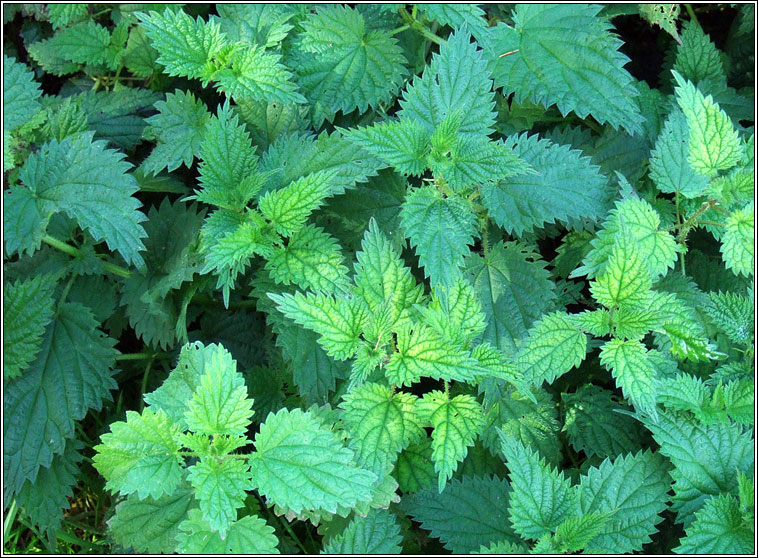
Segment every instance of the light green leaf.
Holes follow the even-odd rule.
[[[208,523],[211,531],[217,532],[222,539],[226,537],[230,528],[237,519],[237,509],[243,506],[248,490],[252,490],[249,465],[242,460],[229,458],[220,460],[214,457],[201,458],[198,463],[188,468],[188,474],[187,478],[195,490],[195,496],[199,501],[204,520]]]
[[[432,438],[432,459],[435,464],[435,469],[438,473],[438,489],[441,494],[447,481],[451,477],[459,462],[465,458],[468,451],[468,447],[472,446],[476,438],[481,432],[484,422],[484,415],[482,407],[471,395],[459,395],[452,398],[446,393],[436,390],[426,394],[417,404],[419,417],[433,427]]]
[[[389,470],[401,450],[425,436],[421,420],[417,415],[416,407],[418,397],[401,391],[396,393],[390,387],[372,383],[366,383],[347,393],[340,405],[344,412],[342,418],[355,443],[357,463],[380,475]]]
[[[340,439],[308,411],[282,409],[275,414],[269,414],[255,438],[256,452],[251,455],[251,467],[254,487],[269,501],[289,509],[298,514],[304,510],[323,510],[335,514],[338,505],[350,508],[361,502],[370,502],[373,496],[372,487],[377,479],[376,474],[356,466],[353,452],[342,446]]]
[[[256,515],[249,515],[233,523],[224,539],[211,529],[208,522],[204,520],[200,511],[195,509],[190,511],[187,519],[179,525],[180,533],[176,536],[177,546],[176,551],[181,554],[231,554],[240,555],[263,554],[279,554],[277,547],[278,541],[273,529],[261,518]]]
[[[750,555],[755,553],[755,532],[753,522],[748,522],[740,509],[738,500],[731,494],[722,493],[707,500],[701,509],[695,513],[695,519],[686,530],[686,536],[680,539],[680,545],[672,550],[679,554],[717,554],[721,555],[744,554]]]
[[[754,224],[754,203],[752,202],[741,209],[735,211],[729,215],[726,224],[726,231],[722,237],[720,250],[727,268],[732,270],[737,275],[743,274],[747,277],[753,274],[754,266],[755,237]]]
[[[604,270],[590,286],[590,290],[594,298],[609,309],[623,308],[634,310],[642,308],[649,299],[648,295],[652,283],[647,264],[642,258],[641,251],[638,244],[631,234],[624,232],[620,232],[613,247],[608,263]]]
[[[403,206],[400,215],[403,228],[418,256],[425,273],[433,286],[440,284],[449,286],[460,274],[459,269],[463,263],[463,259],[477,235],[476,218],[470,203],[458,194],[443,198],[438,190],[430,186],[424,186],[409,193]]]
[[[695,83],[705,80],[711,80],[715,82],[726,82],[726,77],[720,53],[703,30],[698,22],[690,20],[684,23],[682,27],[681,42],[677,47],[676,56],[673,69],[685,79]]]
[[[191,399],[187,404],[187,410],[184,415],[188,429],[199,434],[216,435],[244,436],[251,421],[253,403],[247,396],[247,390],[242,374],[236,371],[236,362],[228,351],[219,345],[218,349],[204,359],[202,375]]]
[[[346,360],[354,354],[358,347],[363,326],[368,317],[368,309],[362,301],[356,298],[346,298],[341,295],[334,297],[330,295],[309,293],[305,295],[298,292],[293,295],[285,293],[281,295],[269,294],[269,298],[275,302],[280,312],[297,323],[319,334],[319,342],[329,355],[339,360]]]
[[[713,177],[721,170],[729,169],[738,163],[743,152],[737,132],[727,114],[715,103],[710,95],[706,97],[691,82],[686,80],[678,72],[672,71],[676,82],[675,92],[677,101],[685,115],[689,129],[689,162],[694,170],[708,177]]]
[[[3,55],[3,80],[4,84],[3,99],[3,129],[10,131],[24,124],[38,111],[41,106],[38,99],[42,93],[38,84],[34,79],[34,75],[25,64],[19,62],[14,58]]]
[[[332,195],[332,182],[335,176],[335,171],[318,171],[300,178],[283,188],[267,193],[259,199],[259,208],[262,214],[273,223],[278,233],[284,236],[289,236],[302,227],[310,214],[324,204],[324,199]]]
[[[160,409],[156,414],[151,408],[145,408],[141,414],[133,411],[126,411],[126,422],[119,421],[110,424],[110,431],[101,437],[102,443],[95,447],[94,466],[105,479],[107,488],[127,495],[136,492],[142,500],[149,496],[155,499],[164,494],[171,495],[182,480],[183,470],[183,460],[179,454],[180,446],[178,439],[180,428]]]
[[[430,136],[428,131],[420,124],[414,120],[408,119],[378,123],[370,127],[358,127],[346,132],[346,137],[370,152],[402,174],[416,176],[421,176],[427,167],[427,161],[426,157],[430,148]]]
[[[649,352],[640,341],[613,339],[602,346],[600,356],[601,363],[612,373],[623,393],[638,410],[650,415],[653,420],[657,419],[656,402],[657,395],[656,380],[656,369],[649,356]]]

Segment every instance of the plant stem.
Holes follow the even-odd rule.
[[[10,533],[11,528],[15,519],[18,509],[15,498],[11,500],[10,506],[6,515],[4,522],[4,540],[8,540]]]
[[[700,26],[699,22],[694,12],[694,10],[691,4],[685,4],[685,8],[691,20],[695,22],[698,26]]]
[[[400,8],[399,12],[407,26],[422,34],[427,39],[441,46],[444,40],[432,32],[422,23],[415,19],[414,15],[413,15],[409,14],[405,8]],[[414,4],[414,14],[415,14],[416,7]]]
[[[42,239],[43,242],[73,257],[80,257],[81,253],[80,250],[50,235],[46,234]],[[103,261],[102,264],[105,270],[115,275],[125,278],[131,277],[132,273],[131,271],[115,264]]]
[[[281,516],[278,516],[279,521],[283,525],[285,529],[292,538],[297,545],[306,555],[310,554],[303,544],[294,532],[286,519]]]
[[[403,25],[393,30],[389,35],[393,36],[406,30],[410,28],[410,26],[406,24]]]
[[[155,356],[153,353],[142,352],[140,353],[127,353],[116,356],[116,361],[142,360],[151,359]]]
[[[145,369],[145,372],[143,376],[141,384],[140,399],[140,412],[144,411],[144,397],[151,368],[153,363],[153,359],[150,359]]]

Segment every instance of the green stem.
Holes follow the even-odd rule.
[[[4,540],[8,540],[10,533],[10,531],[18,511],[18,507],[15,498],[12,500],[4,521]]]
[[[698,26],[700,25],[698,20],[694,12],[694,10],[691,4],[685,4],[685,8],[691,20],[695,22]]]
[[[144,373],[141,384],[140,399],[140,412],[142,412],[144,408],[144,397],[146,390],[149,376],[153,362],[153,359],[149,360]]]
[[[441,46],[444,40],[429,30],[424,24],[417,20],[413,15],[409,14],[405,8],[400,8],[399,12],[404,21],[410,28],[423,35],[427,39]],[[414,14],[416,7],[414,4]]]
[[[140,353],[128,353],[119,355],[116,357],[116,361],[144,360],[154,358],[155,354],[151,353],[142,352]]]
[[[603,133],[602,129],[596,124],[587,119],[580,119],[582,118],[578,119],[586,126],[593,130],[594,131],[599,134]]]
[[[43,242],[73,257],[80,257],[81,253],[78,249],[50,235],[45,235],[42,239]],[[131,277],[132,273],[131,271],[115,264],[103,261],[102,263],[105,270],[115,275],[125,278]]]
[[[310,554],[303,544],[294,532],[286,519],[281,516],[278,516],[279,521],[283,525],[285,529],[292,538],[297,545],[306,555]]]
[[[410,28],[409,24],[405,24],[393,30],[389,35],[393,36],[406,30]]]

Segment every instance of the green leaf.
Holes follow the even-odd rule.
[[[399,454],[395,468],[394,475],[397,479],[400,488],[403,493],[410,493],[429,488],[433,486],[437,477],[431,457],[432,452],[431,443],[431,438],[425,437],[418,443],[410,445]]]
[[[397,333],[397,352],[393,353],[385,371],[387,379],[394,384],[408,386],[424,377],[467,382],[486,372],[475,359],[470,356],[468,351],[451,345],[449,341],[435,332],[427,326],[402,327]]]
[[[65,452],[54,456],[50,466],[41,468],[34,482],[25,481],[15,498],[18,505],[27,518],[42,531],[54,538],[64,518],[64,512],[71,507],[70,499],[73,495],[73,489],[76,485],[80,473],[79,466],[82,457],[79,451],[84,445],[76,439],[71,439],[66,442]]]
[[[526,5],[517,5],[513,13],[514,28],[506,27],[502,24],[489,29],[490,38],[487,50],[496,87],[503,87],[506,94],[515,93],[515,100],[520,103],[526,100],[549,107],[555,103],[563,116],[572,111],[582,118],[592,115],[601,124],[608,123],[616,129],[620,127],[633,134],[640,131],[643,119],[634,100],[638,95],[632,76],[622,67],[630,60],[618,50],[623,42],[613,34],[611,25],[603,18],[598,16],[601,6],[587,5]],[[501,56],[514,50],[518,52]]]
[[[88,4],[53,4],[47,7],[50,22],[54,29],[62,28],[72,23],[76,23],[84,19],[88,16]]]
[[[703,309],[711,320],[734,342],[740,344],[749,344],[754,335],[754,303],[752,299],[735,293],[723,293],[709,292],[710,302],[704,305]]]
[[[691,20],[684,23],[682,27],[681,42],[677,47],[676,57],[673,68],[677,72],[685,79],[695,83],[708,79],[717,82],[727,81],[720,53],[697,22]]]
[[[472,33],[478,39],[487,27],[485,12],[478,5],[470,4],[420,4],[418,7],[426,17],[436,20],[442,25],[446,25],[454,29],[457,29],[465,25]]]
[[[731,270],[737,275],[741,274],[747,277],[753,274],[754,264],[755,239],[754,224],[754,203],[752,202],[744,207],[731,213],[726,221],[726,231],[722,237],[720,250],[727,268]]]
[[[580,364],[585,357],[587,346],[587,337],[571,320],[569,315],[564,312],[556,312],[543,316],[529,332],[528,336],[521,348],[515,364],[522,378],[529,383],[539,387],[544,381],[550,384],[558,377]]]
[[[138,188],[136,181],[127,171],[130,165],[124,161],[124,154],[105,148],[105,141],[92,141],[92,133],[83,133],[60,141],[54,140],[45,144],[39,151],[29,156],[18,175],[34,199],[32,203],[39,216],[62,212],[72,218],[98,241],[105,240],[111,250],[119,251],[126,261],[144,267],[144,260],[138,252],[144,249],[141,239],[146,234],[140,224],[146,217],[137,210],[141,203],[132,195]],[[6,248],[11,251],[16,245],[21,252],[31,249],[33,241],[17,239],[9,247],[6,239]],[[27,213],[20,219],[29,219],[28,212],[32,211],[30,200],[24,196],[25,203],[23,210]],[[5,201],[21,192],[21,188],[13,188],[5,193]],[[46,220],[38,224],[43,231],[46,226]],[[17,227],[17,233],[23,230]]]
[[[406,322],[410,318],[411,308],[423,300],[423,287],[417,284],[409,268],[405,267],[403,261],[388,239],[378,226],[376,220],[372,218],[361,242],[361,250],[356,252],[355,276],[356,294],[363,297],[371,313],[376,312],[388,301],[391,309],[391,324]]]
[[[275,302],[279,311],[297,323],[319,334],[319,342],[329,355],[339,360],[345,360],[351,357],[357,349],[364,324],[368,317],[368,309],[358,298],[333,297],[329,295],[308,293],[306,296],[298,292],[293,295],[285,293],[281,295],[269,294],[269,298]]]
[[[179,533],[179,524],[187,518],[189,511],[197,505],[193,495],[193,490],[183,484],[169,496],[165,494],[156,499],[149,497],[142,499],[136,494],[129,495],[125,500],[116,506],[114,515],[108,522],[109,531],[117,543],[124,548],[133,548],[136,552],[149,553],[173,553],[177,546],[176,538]]]
[[[355,464],[353,452],[342,445],[338,437],[309,412],[282,409],[275,414],[269,414],[255,438],[256,452],[251,455],[251,467],[254,487],[269,501],[289,509],[298,514],[305,510],[323,510],[335,514],[338,505],[351,508],[361,502],[369,502],[373,496],[373,485],[378,478],[375,474],[359,467]]]
[[[418,413],[420,418],[433,427],[432,438],[432,459],[435,464],[435,469],[438,473],[438,489],[440,494],[455,470],[459,462],[465,458],[469,447],[473,445],[476,438],[481,432],[484,422],[484,415],[482,407],[471,395],[460,395],[450,398],[447,393],[436,390],[426,394],[417,404]]]
[[[302,227],[310,214],[324,204],[324,199],[332,195],[331,183],[334,177],[334,171],[318,171],[298,179],[284,188],[266,193],[259,201],[259,208],[262,214],[273,223],[278,233],[284,236],[289,236]]]
[[[320,554],[401,554],[400,544],[402,540],[400,529],[395,517],[392,513],[386,510],[371,510],[366,517],[356,516],[340,534],[328,539]]]
[[[177,546],[176,551],[181,554],[279,554],[277,547],[278,541],[273,529],[261,518],[256,515],[249,515],[232,523],[225,538],[214,532],[203,518],[200,510],[190,510],[188,518],[179,525],[180,533],[176,536]]]
[[[495,477],[465,477],[461,480],[453,479],[441,493],[431,488],[406,496],[402,499],[401,507],[435,537],[440,539],[448,550],[456,554],[464,554],[477,550],[482,546],[498,541],[517,543],[521,541],[507,522],[508,506],[513,494],[508,482]]]
[[[29,280],[6,284],[3,294],[4,311],[3,320],[3,379],[7,381],[20,375],[33,361],[41,347],[45,330],[53,317],[53,294],[56,284],[56,277],[52,275],[40,275]]]
[[[14,58],[3,55],[3,80],[5,84],[3,94],[3,129],[10,131],[24,124],[39,110],[41,106],[38,100],[42,93],[38,84],[34,79],[34,75],[25,64],[19,62]]]
[[[401,109],[397,115],[401,118],[408,118],[420,124],[431,136],[442,122],[454,111],[458,111],[461,124],[457,134],[462,138],[482,137],[488,135],[493,131],[495,120],[492,84],[483,54],[470,41],[470,37],[467,31],[458,31],[449,37],[425,69],[422,77],[415,77],[413,81],[407,88],[400,103]]]
[[[583,261],[583,266],[572,272],[569,277],[574,277],[586,274],[590,278],[600,275],[605,270],[615,246],[624,239],[624,247],[628,244],[627,238],[631,237],[636,245],[635,251],[646,265],[652,277],[663,275],[674,265],[678,249],[674,237],[668,232],[661,229],[660,215],[647,201],[631,197],[627,197],[618,202],[603,225],[603,229],[598,232],[596,239],[592,241],[593,249]]]
[[[691,82],[686,80],[678,72],[672,71],[676,82],[675,92],[677,101],[685,115],[689,129],[689,163],[695,171],[709,177],[715,177],[719,170],[727,170],[737,164],[742,155],[742,147],[735,129],[726,113],[715,103],[710,95],[706,97]]]
[[[97,65],[106,63],[107,49],[111,41],[111,34],[106,28],[90,20],[76,24],[56,32],[52,38],[30,45],[29,51],[31,56],[47,71],[54,68],[49,67],[43,54],[44,50],[50,50],[55,52],[57,57],[67,61],[79,64]]]
[[[567,518],[576,513],[576,495],[567,479],[555,469],[550,467],[533,451],[514,438],[501,434],[502,448],[510,474],[510,480],[513,491],[509,508],[511,523],[518,534],[527,539],[536,540],[542,536],[551,532]]]
[[[258,159],[246,128],[240,123],[237,115],[233,114],[228,102],[219,107],[217,118],[211,118],[205,127],[199,154],[202,161],[199,166],[199,183],[203,188],[187,199],[194,199],[228,209],[243,210],[262,185],[262,178],[256,173]]]
[[[639,7],[639,14],[652,24],[657,25],[678,41],[681,45],[681,40],[678,33],[676,24],[680,11],[680,4],[641,4]]]
[[[549,273],[545,268],[545,262],[524,246],[515,242],[504,243],[500,242],[491,248],[485,257],[473,254],[466,258],[466,275],[473,285],[481,302],[488,323],[483,335],[483,340],[511,355],[515,353],[517,342],[526,337],[529,329],[552,305],[556,295],[554,282],[549,279]]]
[[[710,496],[715,496],[723,492],[737,492],[737,471],[747,472],[754,466],[754,442],[749,432],[744,432],[743,427],[737,424],[716,422],[705,426],[695,418],[681,413],[661,412],[657,424],[644,422],[661,448],[660,452],[671,460],[675,468],[670,474],[674,481],[674,493],[672,510],[676,512],[678,522],[683,522],[686,528],[694,519],[694,514]]]
[[[205,78],[206,64],[212,61],[214,57],[220,54],[224,46],[224,37],[217,22],[205,22],[199,16],[195,21],[180,8],[167,8],[161,13],[152,11],[148,14],[139,12],[136,14],[152,42],[152,46],[159,52],[157,61],[164,66],[169,76],[182,76],[192,78]]]
[[[600,356],[601,364],[611,371],[625,397],[629,399],[638,410],[650,415],[653,420],[657,419],[656,402],[657,395],[656,380],[656,369],[650,358],[650,353],[640,341],[626,341],[618,339],[613,339],[602,346]]]
[[[525,172],[530,169],[524,162],[515,155],[513,150],[502,141],[491,141],[482,137],[472,137],[468,138],[459,138],[446,154],[441,154],[434,149],[428,159],[435,177],[445,181],[455,190],[460,191],[465,190],[473,185],[481,185],[502,180],[512,175],[517,175]]]
[[[688,160],[689,152],[688,142],[689,132],[686,118],[681,110],[675,108],[669,115],[656,141],[655,147],[650,156],[650,176],[659,190],[665,193],[673,193],[678,192],[687,198],[695,198],[701,196],[705,191],[709,182],[707,177],[695,171]]]
[[[185,412],[185,420],[189,430],[197,433],[216,436],[221,435],[244,436],[251,421],[252,411],[252,400],[248,399],[243,375],[236,370],[236,362],[228,351],[219,345],[218,349],[204,359],[203,373]]]
[[[250,476],[249,465],[243,461],[229,458],[220,460],[214,457],[208,457],[202,459],[195,465],[188,468],[188,479],[195,490],[195,496],[199,501],[201,512],[211,531],[217,532],[222,539],[226,537],[230,528],[237,519],[237,509],[244,505],[247,490],[252,490]]]
[[[481,188],[483,201],[493,220],[507,231],[519,235],[528,230],[561,220],[584,218],[596,219],[606,214],[610,208],[612,192],[608,181],[590,161],[577,150],[573,150],[568,146],[555,144],[534,134],[529,136],[525,133],[508,137],[505,142],[505,147],[511,150],[537,172],[523,173],[494,182],[484,183]]]
[[[422,423],[416,411],[418,397],[404,392],[394,393],[390,387],[372,383],[366,383],[348,392],[340,404],[344,412],[342,418],[354,441],[357,463],[379,475],[383,474],[390,469],[399,452],[409,445],[425,436]]]
[[[286,246],[275,247],[265,266],[276,283],[286,285],[295,284],[304,289],[334,293],[347,289],[347,269],[343,263],[343,258],[338,241],[318,227],[307,224],[290,236]]]
[[[110,433],[103,434],[101,438],[102,443],[95,447],[96,454],[93,460],[94,466],[102,476],[106,478],[106,488],[127,495],[136,492],[142,500],[147,497],[158,498],[164,494],[170,495],[178,487],[183,475],[183,461],[179,453],[181,446],[177,439],[181,428],[162,411],[155,412],[146,407],[141,414],[133,411],[126,411],[126,422],[119,421],[110,424]]]
[[[369,127],[359,127],[346,132],[346,137],[362,147],[404,175],[421,176],[427,167],[427,156],[430,146],[430,136],[427,130],[415,120],[402,119],[400,120],[379,123]]]
[[[301,23],[303,31],[289,65],[296,69],[300,86],[313,106],[314,121],[318,126],[325,118],[331,120],[338,110],[346,114],[356,109],[362,113],[381,104],[390,103],[400,88],[407,71],[405,67],[406,60],[397,41],[388,31],[369,28],[360,12],[349,6],[325,6],[312,13]]]
[[[231,97],[236,101],[247,99],[263,100],[271,102],[292,103],[303,103],[307,100],[297,91],[297,87],[292,81],[293,75],[281,62],[281,56],[276,53],[265,51],[263,47],[256,45],[246,48],[242,48],[235,50],[231,57],[231,67],[219,69],[205,77],[217,81],[215,88]]]
[[[597,386],[589,384],[582,386],[575,392],[560,394],[565,408],[565,416],[563,428],[572,447],[577,451],[584,451],[588,456],[615,457],[623,453],[631,452],[639,448],[639,441],[641,434],[637,421],[626,413],[628,407],[617,402],[613,393]]]
[[[112,377],[117,352],[114,348],[116,341],[103,335],[89,309],[79,304],[63,303],[58,306],[54,319],[46,328],[39,353],[24,374],[5,383],[3,407],[4,458],[3,463],[5,500],[20,489],[25,479],[35,480],[40,467],[50,467],[54,455],[64,452],[67,440],[75,435],[74,422],[83,419],[89,409],[100,410],[102,398],[110,398],[109,392],[117,387]]]
[[[477,233],[476,218],[470,203],[458,195],[443,197],[433,186],[425,186],[414,190],[408,195],[400,213],[403,228],[418,256],[425,273],[433,286],[440,284],[449,286],[459,274],[459,269]]]
[[[670,482],[665,461],[660,454],[653,454],[648,450],[616,457],[613,461],[606,459],[597,467],[591,467],[581,479],[578,489],[578,500],[580,512],[586,514],[593,513],[612,514],[609,519],[585,547],[585,552],[597,554],[621,554],[641,551],[644,544],[650,542],[650,536],[656,532],[656,525],[664,519],[658,515],[666,509]]]
[[[287,35],[293,29],[293,25],[288,21],[296,15],[296,6],[281,4],[226,4],[219,6],[218,13],[220,17],[221,30],[232,40],[252,43],[268,48],[275,48]]]
[[[195,156],[200,155],[206,130],[213,117],[204,104],[191,93],[177,90],[175,93],[168,93],[165,100],[154,103],[159,112],[146,120],[150,126],[144,132],[144,136],[158,140],[156,146],[141,167],[146,173],[156,174],[163,169],[170,171],[177,169],[182,163],[189,168],[192,164]]]
[[[672,550],[679,554],[753,554],[755,550],[755,533],[752,521],[748,522],[740,509],[738,500],[731,494],[720,494],[707,500],[701,509],[695,513],[695,519],[686,530],[686,536],[680,539],[680,545]]]
[[[440,285],[434,289],[432,302],[427,307],[417,306],[426,323],[432,327],[436,332],[449,340],[456,345],[468,345],[471,340],[479,335],[486,327],[486,319],[475,291],[467,280],[459,278],[448,289]]]
[[[604,271],[591,283],[590,290],[594,298],[609,309],[623,308],[631,310],[637,310],[644,306],[649,299],[648,295],[652,282],[646,263],[642,258],[639,245],[631,234],[623,232],[618,235]]]

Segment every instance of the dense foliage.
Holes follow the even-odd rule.
[[[625,5],[172,5],[4,5],[4,296],[4,496],[6,549],[158,553],[572,553],[752,553],[754,549],[754,9],[753,5]]]

